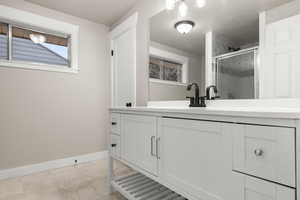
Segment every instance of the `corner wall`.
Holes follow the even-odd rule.
[[[110,91],[109,50],[108,27],[52,10],[19,0],[1,0],[0,4],[10,6],[15,8],[58,20],[79,25],[79,66],[80,70],[78,74],[53,72],[0,67],[0,159],[0,170],[38,163],[91,153],[107,150],[106,136],[108,131],[109,118],[108,111],[110,103]]]

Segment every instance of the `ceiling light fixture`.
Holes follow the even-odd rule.
[[[166,9],[169,10],[173,10],[175,8],[176,0],[166,0]]]
[[[29,36],[33,43],[34,42],[36,44],[41,44],[46,42],[46,38],[45,36],[41,34],[31,33]]]
[[[196,24],[192,21],[186,20],[182,21],[180,21],[175,24],[174,26],[177,31],[182,34],[187,34],[192,30],[195,25]]]
[[[204,7],[206,5],[206,1],[204,0],[196,0],[196,5],[200,8]]]
[[[186,17],[188,11],[188,7],[184,0],[182,0],[178,8],[180,16],[182,17]]]
[[[177,3],[179,3],[178,9],[179,11],[179,15],[182,17],[186,17],[188,11],[188,7],[186,1],[188,0],[165,0],[166,4],[166,9],[169,10],[173,10],[176,6]],[[197,7],[202,8],[206,5],[206,0],[194,0],[196,4]]]

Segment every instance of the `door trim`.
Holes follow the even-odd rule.
[[[266,11],[264,11],[259,13],[259,51],[260,49],[259,56],[260,61],[259,64],[258,69],[259,73],[262,67],[263,68],[265,65],[265,50],[266,32],[266,28],[267,24],[266,19]],[[264,80],[262,80],[263,76],[259,76],[260,82],[258,90],[259,90],[259,98],[262,98],[263,96],[263,88]]]
[[[134,54],[134,67],[133,65],[134,71],[134,78],[135,76],[134,83],[134,99],[133,106],[136,106],[136,43],[137,45],[136,38],[136,28],[138,20],[138,12],[136,12],[133,14],[120,24],[115,27],[111,30],[109,34],[110,42],[110,52],[114,50],[114,41],[117,37],[131,29],[135,30],[134,31],[134,39],[133,43],[134,49],[133,48]],[[114,55],[111,55],[111,85],[110,89],[111,93],[111,105],[112,107],[116,106],[115,103],[115,96],[114,79],[115,66],[114,65]]]

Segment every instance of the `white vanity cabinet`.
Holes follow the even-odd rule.
[[[296,129],[289,120],[288,126],[274,124],[270,121],[262,120],[262,124],[258,124],[259,120],[254,121],[230,117],[223,121],[217,120],[193,118],[186,115],[167,115],[153,112],[137,114],[128,112],[122,113],[112,113],[112,120],[115,122],[111,131],[111,142],[118,145],[111,153],[111,157],[116,158],[135,169],[150,179],[145,179],[138,176],[137,181],[133,176],[133,183],[140,187],[139,181],[154,184],[150,178],[189,200],[297,200],[297,188]],[[154,185],[153,187],[162,187]]]
[[[157,175],[158,171],[157,146],[157,117],[138,115],[133,115],[121,114],[121,158],[127,162],[153,175]]]

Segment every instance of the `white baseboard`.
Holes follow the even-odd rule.
[[[10,169],[0,170],[0,180],[1,180],[9,178],[13,178],[28,175],[34,173],[40,172],[52,169],[60,168],[74,165],[76,159],[78,164],[88,162],[104,159],[108,157],[108,151],[101,151],[103,152],[98,152],[89,154],[76,156],[57,160],[49,161],[42,163],[24,166]]]

